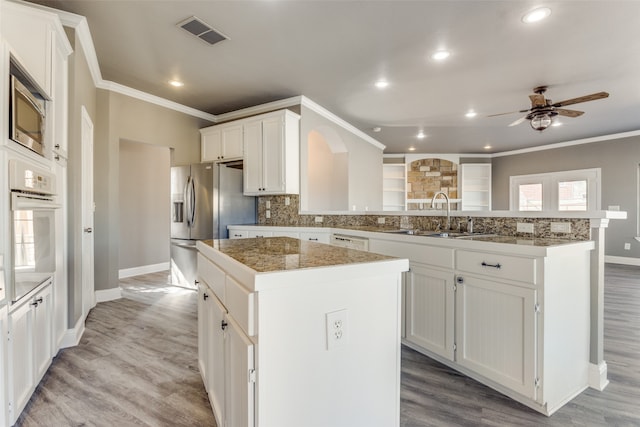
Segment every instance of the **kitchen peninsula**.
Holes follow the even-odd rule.
[[[402,273],[408,270],[408,260],[305,241],[287,237],[203,241],[197,243],[199,287],[198,313],[199,366],[218,424],[238,426],[399,426],[400,391],[401,289]]]

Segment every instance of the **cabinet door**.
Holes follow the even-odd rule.
[[[254,120],[244,124],[243,129],[244,158],[243,175],[244,180],[243,183],[245,194],[253,195],[262,194],[263,155],[262,134],[262,120]]]
[[[209,325],[207,323],[208,312],[210,311],[210,304],[212,293],[207,287],[202,280],[202,278],[199,278],[198,291],[197,316],[198,318],[198,365],[202,378],[205,389],[209,391],[208,387],[209,383],[208,378],[208,363],[207,365],[209,344],[208,342],[207,329]]]
[[[7,359],[7,349],[8,343],[7,339],[8,335],[8,315],[6,306],[0,307],[0,425],[9,425],[7,410],[8,408],[7,389],[8,379],[7,366],[8,368]],[[5,273],[0,267],[0,274]],[[2,280],[0,277],[0,287],[2,284]],[[2,261],[0,257],[0,262]]]
[[[223,426],[223,421],[225,418],[225,362],[225,337],[223,327],[223,322],[225,321],[226,309],[217,297],[213,296],[210,300],[209,315],[207,319],[208,350],[209,372],[207,389],[209,393],[209,397],[218,426]]]
[[[254,372],[254,348],[252,343],[232,317],[228,316],[227,321],[227,345],[228,351],[226,369],[227,398],[226,403],[226,421],[225,426],[232,427],[254,427],[254,418],[255,380],[253,376]]]
[[[34,380],[33,371],[33,327],[34,313],[30,301],[25,303],[10,314],[9,369],[10,398],[11,406],[11,425],[13,425],[30,397]]]
[[[458,281],[456,309],[457,313],[456,326],[457,348],[456,359],[459,364],[476,372],[527,397],[536,398],[535,377],[536,327],[535,323],[536,309],[536,293],[534,289],[480,279],[473,276],[459,276]]]
[[[262,121],[263,157],[264,155],[263,166],[263,186],[265,193],[281,193],[285,191],[284,172],[284,141],[283,129],[284,123],[282,117],[275,117],[266,119]]]
[[[330,242],[330,236],[328,233],[308,232],[301,232],[300,235],[300,240],[304,240],[321,243],[329,244]]]
[[[245,238],[249,237],[249,232],[246,230],[236,230],[238,229],[229,228],[229,239],[236,239]]]
[[[241,124],[224,127],[222,130],[222,160],[242,159],[243,155],[243,132]]]
[[[52,357],[52,291],[51,286],[48,286],[34,297],[37,304],[32,310],[34,314],[33,329],[33,336],[34,340],[33,344],[34,362],[34,384],[37,384],[43,376],[51,363]]]
[[[431,269],[412,262],[410,271],[406,276],[406,315],[405,326],[406,340],[452,361],[454,357],[454,326],[455,318],[454,314],[455,294],[453,281],[454,277],[453,271],[449,272]]]
[[[222,133],[219,128],[215,128],[206,131],[202,133],[201,140],[201,162],[207,162],[219,160],[222,155]]]

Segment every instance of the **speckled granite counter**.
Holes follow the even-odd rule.
[[[360,263],[366,263],[394,259],[387,256],[305,241],[287,237],[269,237],[265,238],[238,239],[232,240],[210,240],[203,242],[211,247],[259,273],[287,270],[291,270],[342,265]]]

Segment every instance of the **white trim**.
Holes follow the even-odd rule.
[[[85,330],[85,317],[81,316],[76,323],[73,329],[68,329],[65,333],[61,342],[59,349],[77,346]]]
[[[609,383],[607,376],[607,366],[606,362],[602,361],[599,365],[591,363],[589,364],[588,381],[589,387],[595,389],[602,392]]]
[[[168,270],[170,269],[170,262],[165,262],[151,265],[148,265],[119,270],[119,279],[131,277],[139,275],[158,272]]]
[[[237,110],[221,114],[215,116],[216,123],[240,119],[285,108],[302,104],[301,103],[301,96],[297,96],[288,98]]]
[[[605,255],[605,263],[619,264],[626,265],[636,266],[640,266],[640,258],[629,257],[611,256]]]
[[[118,287],[114,288],[102,290],[95,291],[95,297],[96,303],[106,302],[122,298],[121,291],[122,290]]]
[[[528,148],[497,153],[492,154],[491,157],[499,157],[515,155],[547,150],[591,143],[606,141],[610,140],[636,136],[640,136],[640,130],[620,133],[595,137],[587,138],[576,140]],[[467,155],[471,157],[472,155]]]

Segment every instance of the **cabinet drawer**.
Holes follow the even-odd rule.
[[[271,237],[273,236],[273,232],[271,231],[257,230],[252,230],[248,232],[248,237],[252,238]]]
[[[200,279],[205,281],[208,287],[211,289],[221,302],[225,303],[225,272],[219,268],[201,254],[199,253],[197,257],[197,261],[198,275]]]
[[[230,276],[226,276],[225,288],[226,296],[225,304],[229,312],[229,315],[232,316],[245,332],[249,336],[255,336],[255,294],[248,290]]]
[[[301,232],[300,235],[300,240],[310,241],[315,242],[329,244],[330,238],[329,234],[327,233],[309,232]]]
[[[406,258],[413,262],[449,269],[453,269],[454,263],[454,250],[450,248],[436,247],[410,243],[398,242],[385,240],[369,239],[369,251],[372,252],[400,258]]]
[[[229,239],[249,238],[249,234],[248,230],[239,230],[229,229]]]
[[[456,270],[479,274],[502,279],[537,284],[536,263],[536,258],[526,258],[500,254],[485,253],[460,250],[456,252]]]

